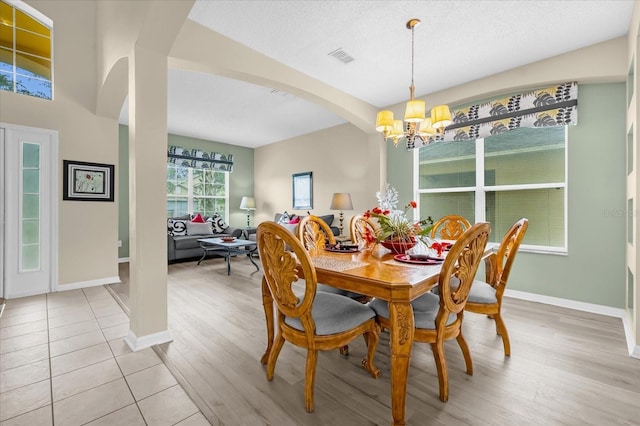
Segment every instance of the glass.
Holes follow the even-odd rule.
[[[32,245],[22,245],[22,266],[21,271],[29,271],[38,270],[40,267],[40,252],[39,245],[36,244]]]
[[[23,76],[19,74],[16,74],[16,93],[32,96],[45,99],[52,99],[52,90],[50,81]]]
[[[23,189],[24,193],[37,194],[39,193],[39,183],[40,171],[37,169],[23,169]]]
[[[550,189],[516,190],[510,191],[486,192],[486,219],[491,225],[491,241],[499,242],[511,226],[520,218],[525,217],[529,219],[529,225],[522,244],[556,247],[564,247],[565,216],[564,211],[564,188],[553,188]]]
[[[485,186],[565,182],[565,127],[550,127],[548,128],[523,128],[514,130],[498,135],[485,138]]]
[[[40,145],[35,143],[29,143],[27,142],[22,144],[23,158],[23,168],[40,168]]]
[[[465,141],[447,142],[433,143],[421,148],[419,154],[419,189],[449,188],[458,187],[468,187],[475,186],[476,181],[475,177],[476,169],[475,140]]]
[[[38,194],[23,194],[23,212],[22,219],[35,219],[39,218],[39,203],[40,199]]]
[[[471,223],[475,223],[475,191],[464,192],[436,193],[420,194],[420,219],[425,219],[430,216],[435,221],[444,216],[455,214],[465,217]]]
[[[5,71],[9,73],[13,73],[13,54],[11,50],[5,49],[0,47],[0,71]]]
[[[26,245],[31,244],[37,244],[41,241],[39,239],[40,233],[39,220],[27,219],[29,220],[23,220],[22,225],[22,243]]]

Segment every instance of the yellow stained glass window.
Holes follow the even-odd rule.
[[[0,1],[0,89],[47,99],[52,99],[52,27],[43,22],[20,8],[4,1]]]

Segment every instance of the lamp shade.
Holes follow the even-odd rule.
[[[330,207],[331,210],[353,210],[353,207],[351,197],[349,193],[334,193],[332,199]]]
[[[385,110],[377,112],[376,127],[376,131],[381,132],[390,131],[393,127],[393,121],[394,119],[392,111]]]
[[[239,208],[241,209],[250,210],[255,210],[255,201],[253,197],[249,197],[246,196],[242,197],[241,203]]]
[[[450,108],[446,105],[440,105],[432,108],[431,115],[432,127],[436,129],[444,128],[452,123],[451,116]]]
[[[388,136],[390,138],[394,138],[401,137],[404,133],[404,128],[403,121],[401,120],[394,120],[394,125]]]
[[[434,135],[438,132],[433,128],[431,122],[431,118],[424,118],[426,119],[422,121],[419,126],[418,134],[422,136]]]
[[[407,122],[422,122],[425,118],[425,100],[411,100],[407,102],[406,107],[404,120]]]

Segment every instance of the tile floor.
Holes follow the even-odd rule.
[[[103,286],[89,288],[8,300],[0,317],[0,426],[27,425],[173,425],[188,426],[209,425],[209,423],[151,348],[132,353],[123,340],[129,329],[129,318]]]

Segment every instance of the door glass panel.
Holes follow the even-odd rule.
[[[40,183],[39,181],[41,173],[40,166],[40,146],[34,143],[22,142],[22,161],[21,174],[22,202],[20,238],[21,251],[20,268],[21,271],[27,271],[38,270],[40,266]]]

